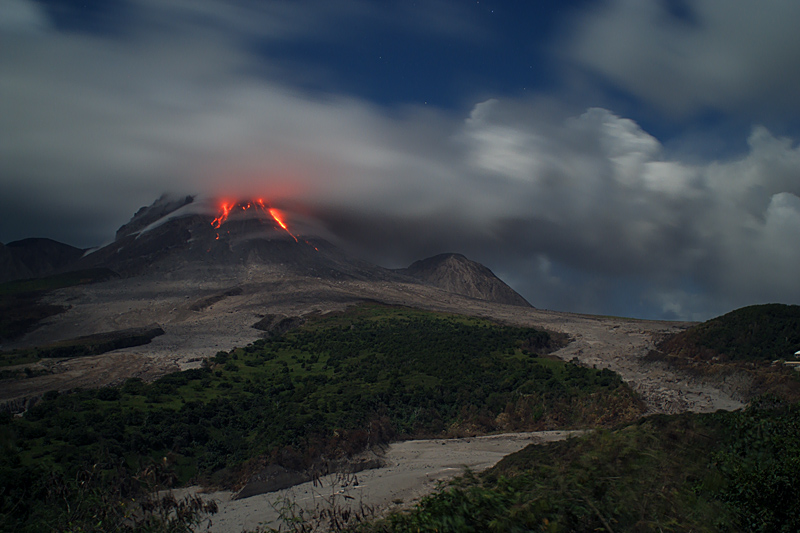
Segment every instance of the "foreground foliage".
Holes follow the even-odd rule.
[[[718,383],[724,386],[731,383],[744,400],[766,394],[774,394],[792,402],[800,401],[800,374],[790,367],[779,363],[783,360],[794,359],[794,353],[800,349],[800,305],[766,304],[741,308],[693,327],[663,340],[647,357],[651,361],[665,362],[671,366],[704,380]]]
[[[34,529],[77,506],[70,498],[48,499],[46,488],[55,482],[69,484],[82,472],[91,471],[96,479],[116,487],[134,484],[141,474],[158,466],[164,477],[158,481],[165,486],[201,479],[215,483],[237,483],[270,462],[298,471],[308,469],[319,456],[342,457],[400,436],[452,435],[499,430],[602,426],[633,419],[641,413],[643,407],[617,375],[540,357],[559,343],[549,333],[533,329],[504,327],[479,319],[370,305],[339,315],[317,318],[296,331],[216,355],[203,368],[170,374],[149,385],[133,378],[120,387],[49,394],[20,420],[7,417],[0,422],[0,479],[3,483],[0,505],[1,518],[18,530]]]
[[[660,349],[665,352],[693,359],[732,361],[765,361],[770,362],[777,359],[791,359],[796,351],[800,350],[800,305],[764,304],[741,308],[693,327],[672,337],[661,344]]]
[[[392,515],[387,520],[363,528],[370,531],[555,531],[728,531],[793,532],[800,529],[800,404],[787,404],[774,397],[759,399],[743,412],[649,417],[615,430],[600,430],[586,436],[544,446],[533,445],[502,460],[496,467],[479,476],[468,475],[437,494],[427,497],[412,512]]]

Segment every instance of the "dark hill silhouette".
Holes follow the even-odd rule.
[[[84,250],[48,238],[29,238],[12,242],[5,245],[0,245],[0,282],[46,276],[66,270],[84,255]]]

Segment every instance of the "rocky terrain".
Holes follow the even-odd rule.
[[[317,516],[324,510],[334,509],[365,513],[369,516],[378,516],[395,509],[407,508],[435,489],[439,483],[463,474],[466,468],[475,473],[488,469],[505,456],[532,444],[542,444],[568,438],[582,431],[538,431],[454,439],[423,439],[392,443],[382,452],[384,466],[351,474],[333,474],[286,489],[262,494],[244,499],[236,499],[236,494],[229,491],[203,492],[200,486],[174,491],[179,498],[186,494],[200,494],[204,499],[216,501],[220,510],[212,519],[211,531],[215,533],[237,533],[244,530],[254,530],[259,526],[278,528],[285,525],[280,518],[280,514],[289,510],[297,514],[302,511],[306,518]]]
[[[257,325],[267,317],[301,317],[308,314],[335,312],[362,300],[488,317],[508,324],[539,327],[569,335],[570,344],[556,353],[558,357],[616,371],[642,395],[651,412],[708,411],[739,408],[734,382],[726,390],[691,380],[655,363],[642,361],[658,340],[683,329],[690,324],[561,313],[534,308],[484,266],[457,254],[444,254],[412,264],[409,268],[393,271],[353,258],[332,244],[318,238],[293,235],[261,202],[230,204],[216,217],[191,197],[175,199],[164,197],[140,211],[118,231],[115,242],[76,259],[71,268],[105,267],[121,274],[120,278],[51,291],[43,303],[62,306],[67,311],[48,318],[23,337],[3,343],[2,350],[35,346],[77,337],[157,324],[165,332],[148,344],[84,358],[43,360],[30,369],[40,376],[3,383],[0,401],[24,403],[49,390],[116,384],[131,376],[149,379],[174,370],[194,367],[215,352],[249,344],[265,334]],[[68,248],[49,246],[74,257],[78,254]]]
[[[275,266],[246,265],[216,273],[209,267],[202,279],[197,273],[171,273],[114,280],[55,291],[48,296],[48,302],[72,307],[65,312],[47,319],[37,330],[14,342],[5,344],[4,349],[51,342],[86,334],[159,324],[166,333],[141,346],[128,348],[93,357],[40,363],[52,374],[6,383],[0,394],[0,400],[6,401],[35,396],[55,387],[61,389],[117,383],[128,377],[152,378],[162,373],[197,366],[204,357],[258,340],[265,332],[252,327],[267,315],[301,316],[310,313],[328,313],[365,300],[487,317],[510,324],[539,327],[569,335],[573,342],[554,354],[568,360],[576,358],[584,364],[618,371],[643,397],[652,412],[708,411],[741,407],[730,393],[693,381],[663,367],[642,360],[662,336],[682,330],[690,324],[570,314],[473,299],[430,286],[409,282],[360,280],[299,276]]]
[[[119,384],[133,376],[149,381],[174,370],[198,367],[205,358],[300,324],[307,315],[333,313],[366,301],[489,318],[503,324],[534,327],[565,334],[570,342],[552,355],[584,365],[616,371],[642,397],[650,413],[708,412],[741,408],[744,385],[732,377],[725,383],[708,383],[646,358],[659,341],[693,324],[593,316],[537,309],[499,279],[489,269],[458,254],[445,254],[416,262],[406,269],[390,270],[356,259],[323,239],[292,234],[265,205],[241,203],[225,206],[225,217],[208,214],[189,197],[177,199],[163,198],[139,212],[119,230],[114,243],[87,254],[47,243],[48,260],[28,257],[26,265],[42,265],[43,273],[72,268],[105,268],[119,275],[102,281],[48,291],[40,303],[66,309],[45,319],[25,335],[3,343],[2,350],[22,349],[81,337],[137,328],[156,328],[164,332],[145,344],[84,357],[52,358],[5,369],[24,371],[30,377],[3,380],[0,401],[16,412],[24,410],[45,392]],[[328,501],[347,496],[350,503],[381,510],[408,504],[433,489],[437,481],[462,473],[464,466],[479,471],[530,443],[565,437],[566,433],[552,432],[448,440],[410,441],[389,445],[381,458],[385,466],[353,475],[324,478],[323,485],[304,483],[286,491],[272,492],[235,501],[233,492],[205,495],[221,503],[221,514],[214,518],[214,531],[236,531],[275,520],[281,504],[290,500],[311,511]]]

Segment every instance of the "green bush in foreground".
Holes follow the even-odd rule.
[[[381,522],[364,526],[364,530],[408,532],[427,531],[731,531],[792,532],[800,530],[800,404],[784,404],[775,399],[761,399],[742,412],[701,415],[653,416],[614,430],[599,430],[585,436],[543,446],[533,445],[502,460],[496,467],[479,476],[469,474],[438,493],[424,499],[408,513],[396,513]]]

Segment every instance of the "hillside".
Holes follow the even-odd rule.
[[[477,476],[468,474],[422,501],[408,513],[396,513],[365,528],[373,532],[450,531],[746,531],[797,531],[800,525],[800,465],[795,458],[800,451],[800,409],[797,371],[771,362],[795,353],[800,329],[798,306],[762,305],[743,308],[669,336],[646,359],[665,363],[704,381],[750,383],[749,395],[768,393],[754,398],[745,410],[707,414],[658,415],[547,446],[530,446],[503,459],[497,466]]]
[[[531,305],[520,295],[496,276],[490,269],[459,254],[447,253],[414,262],[408,268],[397,271],[449,292],[479,299],[511,305],[530,307]]]
[[[154,469],[153,458],[166,458],[158,468],[160,481],[182,482],[203,480],[240,486],[251,479],[263,483],[273,464],[302,480],[309,469],[329,469],[329,461],[344,458],[391,439],[423,435],[454,435],[507,430],[606,426],[639,417],[644,407],[614,372],[587,368],[540,356],[560,346],[559,338],[539,329],[500,326],[481,319],[366,304],[345,313],[311,318],[299,329],[217,355],[201,368],[170,374],[150,384],[130,379],[121,387],[45,394],[45,400],[27,412],[23,419],[3,418],[0,427],[5,453],[0,460],[0,476],[5,487],[1,517],[17,531],[34,530],[43,523],[66,519],[65,502],[74,506],[87,496],[72,480],[88,476],[104,491],[103,478],[115,484],[121,499],[135,494],[142,469]],[[62,497],[52,499],[44,478],[62,487]]]
[[[791,401],[800,400],[800,374],[792,368],[774,361],[795,359],[794,353],[800,349],[800,305],[767,304],[741,308],[693,327],[662,340],[646,358],[650,361],[666,363],[672,368],[722,387],[736,388],[738,397],[745,401],[765,393],[774,394]]]
[[[796,459],[800,446],[796,429],[800,423],[800,406],[767,400],[754,403],[746,411],[649,417],[613,430],[601,430],[582,437],[545,445],[532,445],[503,459],[498,465],[478,476],[468,475],[424,500],[409,513],[396,513],[366,528],[372,532],[462,531],[538,531],[561,532],[584,531],[719,531],[794,532],[800,528],[800,467]]]
[[[68,272],[30,279],[24,279],[0,283],[0,342],[15,339],[36,328],[42,320],[66,311],[70,305],[56,305],[43,301],[50,292],[58,289],[83,285],[103,281],[117,277],[116,273],[107,269],[100,268]]]
[[[12,242],[5,245],[0,244],[0,283],[8,281],[52,275],[69,268],[83,256],[85,250],[49,239],[43,238],[30,238]]]
[[[778,359],[793,359],[796,351],[800,350],[800,305],[767,304],[741,308],[693,327],[666,340],[659,345],[659,350],[688,359],[730,361],[772,361]]]

